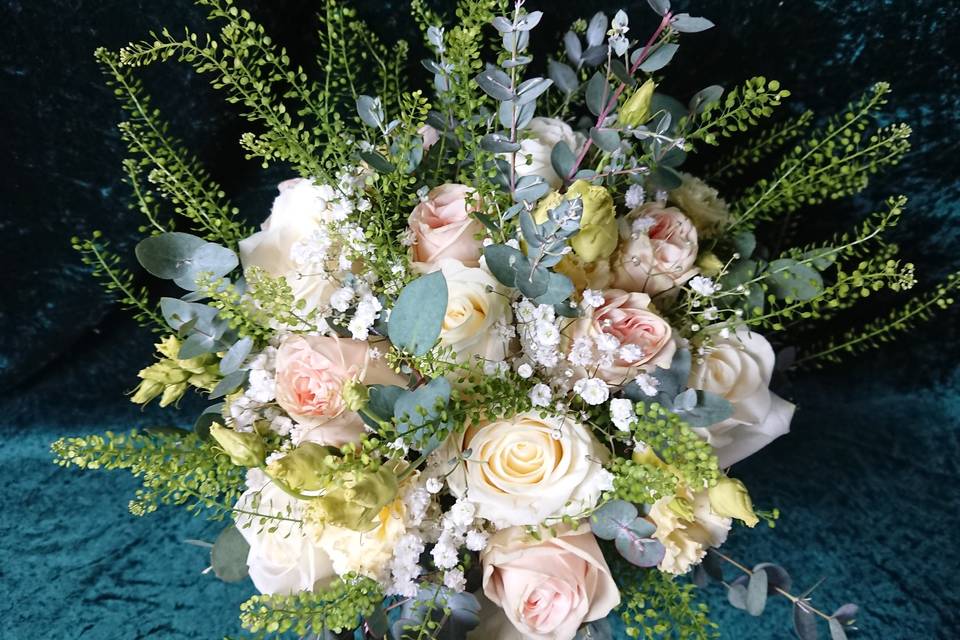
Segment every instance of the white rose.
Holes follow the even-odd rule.
[[[726,467],[746,458],[788,432],[795,406],[768,390],[776,356],[765,338],[742,327],[727,339],[716,337],[708,353],[693,362],[689,380],[689,387],[715,393],[725,398],[733,405],[734,413],[730,418],[709,427],[694,429],[714,447],[721,467]]]
[[[439,339],[441,345],[452,348],[456,352],[458,361],[465,361],[475,356],[491,361],[504,361],[510,345],[510,337],[499,331],[496,325],[508,326],[512,320],[509,291],[486,270],[478,267],[467,267],[458,261],[444,258],[434,267],[443,273],[448,288],[448,301]]]
[[[468,499],[477,506],[477,516],[491,521],[501,527],[539,524],[547,518],[565,515],[576,515],[595,506],[603,490],[602,460],[606,459],[607,452],[585,425],[559,416],[540,417],[539,412],[527,412],[513,417],[467,428],[464,432],[452,435],[446,444],[447,449],[441,457],[448,461],[469,448],[470,456],[447,476],[448,485],[455,496]]]
[[[552,166],[551,157],[554,146],[561,141],[565,142],[573,153],[577,153],[582,141],[564,121],[552,118],[534,117],[524,131],[530,136],[520,141],[521,148],[516,155],[516,172],[518,176],[536,175],[542,177],[556,190],[562,185],[562,177],[557,175]],[[513,154],[505,154],[508,159]]]
[[[291,253],[297,244],[308,240],[315,232],[322,231],[330,220],[331,202],[337,195],[329,186],[319,186],[307,179],[292,179],[281,183],[278,187],[280,193],[274,201],[270,215],[262,225],[260,231],[239,242],[240,259],[244,269],[251,267],[260,267],[273,277],[284,277],[291,287],[296,298],[305,301],[307,310],[311,310],[326,304],[333,293],[339,286],[324,275],[304,274]]]
[[[682,574],[701,561],[710,547],[719,547],[725,542],[732,523],[730,518],[722,517],[714,513],[711,508],[707,490],[693,494],[685,489],[680,496],[690,502],[693,519],[688,521],[669,506],[676,497],[671,495],[661,498],[652,505],[648,517],[657,527],[653,537],[665,546],[665,554],[658,566],[659,571],[674,574]]]
[[[236,508],[249,513],[236,513],[235,518],[238,528],[250,546],[247,561],[250,576],[256,588],[263,594],[291,594],[301,591],[308,591],[321,587],[334,576],[333,566],[327,554],[304,530],[300,523],[290,521],[302,518],[303,503],[293,498],[271,482],[260,488],[247,490],[238,500]],[[251,513],[282,517],[291,520],[271,520],[261,523],[261,518]]]
[[[719,196],[719,192],[700,179],[686,173],[681,173],[682,185],[669,193],[669,200],[684,212],[692,221],[696,227],[699,234],[705,237],[711,237],[728,222],[730,215],[728,206],[724,200]]]

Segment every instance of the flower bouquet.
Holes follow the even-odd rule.
[[[147,273],[176,287],[177,295],[155,299],[98,234],[74,244],[97,278],[157,336],[157,361],[140,371],[133,402],[172,405],[192,391],[210,400],[193,426],[59,440],[52,447],[60,465],[128,470],[143,480],[129,508],[139,516],[171,503],[228,523],[210,547],[210,566],[223,581],[250,580],[259,592],[242,605],[241,624],[256,637],[607,639],[621,625],[629,637],[712,638],[719,634],[694,590],[720,582],[733,606],[760,616],[770,595],[790,599],[796,634],[808,640],[826,626],[834,640],[854,629],[855,605],[821,610],[775,563],[745,565],[719,551],[734,524],[773,526],[779,512],[754,508],[747,489],[726,470],[788,431],[795,406],[769,390],[775,371],[825,364],[884,342],[950,302],[956,277],[862,327],[845,327],[843,311],[876,292],[911,289],[915,274],[883,236],[900,218],[906,200],[896,197],[853,229],[811,244],[798,241],[797,217],[806,207],[859,192],[874,172],[897,163],[909,147],[907,125],[873,125],[890,89],[879,83],[833,118],[776,112],[789,93],[775,81],[756,76],[729,90],[711,85],[683,102],[657,90],[683,38],[714,26],[707,19],[673,11],[668,0],[648,0],[654,13],[597,15],[575,22],[542,65],[529,52],[542,13],[517,0],[460,0],[452,20],[413,0],[411,12],[423,31],[430,91],[406,86],[407,44],[380,42],[349,8],[334,0],[321,2],[319,51],[313,68],[300,67],[234,0],[199,0],[220,28],[214,35],[164,31],[120,51],[95,54],[129,117],[119,127],[131,155],[123,166],[144,224],[135,256]],[[253,230],[202,166],[170,132],[135,73],[137,66],[181,60],[209,78],[254,126],[239,141],[250,158],[292,168],[263,223]],[[731,138],[737,143],[707,163],[702,152]],[[835,337],[812,328],[827,319]]]

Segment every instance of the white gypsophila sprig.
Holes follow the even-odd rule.
[[[646,197],[645,191],[643,186],[639,184],[632,184],[627,190],[625,194],[625,204],[630,209],[634,209],[644,204]]]
[[[607,401],[609,397],[609,386],[605,381],[599,378],[582,378],[576,381],[573,388],[575,393],[581,397],[587,404],[594,405],[600,405]]]
[[[633,403],[631,400],[623,398],[615,398],[610,401],[609,406],[612,421],[616,427],[622,431],[630,431],[632,424],[636,421],[636,416]]]

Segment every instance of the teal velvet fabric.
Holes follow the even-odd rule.
[[[163,639],[214,638],[239,631],[237,606],[253,592],[251,583],[228,585],[205,573],[206,550],[183,543],[188,539],[212,540],[221,526],[170,508],[136,519],[125,507],[137,484],[124,474],[60,469],[52,464],[47,445],[57,437],[168,423],[189,424],[197,407],[188,402],[174,412],[141,411],[125,399],[139,368],[150,361],[150,338],[101,296],[69,250],[68,238],[102,228],[127,252],[136,238],[137,217],[126,212],[119,167],[122,150],[113,124],[120,116],[93,63],[91,52],[98,44],[114,48],[164,25],[203,27],[202,12],[185,0],[4,1],[0,6],[4,140],[0,272],[0,484],[5,492],[0,515],[0,638]],[[816,373],[799,373],[778,381],[778,390],[800,406],[790,434],[734,469],[761,506],[783,510],[777,529],[736,529],[725,549],[747,564],[773,560],[789,568],[801,589],[825,577],[813,601],[827,609],[851,600],[863,606],[860,638],[917,639],[957,637],[960,626],[956,544],[960,527],[960,493],[957,489],[960,433],[959,313],[953,309],[886,350]],[[665,90],[684,96],[714,82],[730,84],[756,72],[781,81],[795,92],[791,108],[835,109],[874,80],[890,79],[896,91],[887,113],[915,125],[915,149],[901,167],[877,177],[864,195],[816,207],[804,225],[822,231],[864,216],[887,195],[903,192],[912,198],[908,215],[896,232],[907,259],[917,263],[922,288],[960,266],[960,168],[956,147],[960,131],[960,53],[956,44],[960,6],[935,0],[827,1],[728,0],[690,4],[688,10],[714,18],[716,30],[685,38]],[[144,74],[179,135],[187,139],[252,219],[263,217],[282,168],[263,172],[235,147],[242,125],[216,94],[182,67],[171,65]],[[721,587],[704,592],[726,640],[790,638],[789,606],[775,600],[758,620],[726,605]],[[314,2],[245,2],[299,60],[309,61]],[[539,36],[562,29],[575,16],[626,4],[638,33],[650,22],[645,2],[564,2],[553,2]],[[402,2],[363,0],[356,4],[385,37],[414,36]],[[869,303],[885,309],[887,298]]]

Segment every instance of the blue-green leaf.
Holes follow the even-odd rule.
[[[576,161],[576,158],[567,143],[561,140],[553,148],[551,152],[551,163],[554,170],[561,178],[566,179],[570,174]]]
[[[588,25],[586,33],[586,39],[589,46],[598,46],[602,44],[607,31],[608,21],[607,16],[602,12],[597,12],[591,19]]]
[[[691,99],[689,105],[690,111],[698,114],[703,113],[707,106],[719,101],[724,92],[723,86],[715,85],[711,85],[697,92]]]
[[[749,578],[746,597],[747,611],[752,616],[761,616],[766,606],[768,591],[768,580],[766,571],[754,571]]]
[[[209,396],[210,399],[216,399],[228,395],[236,390],[245,383],[249,372],[246,370],[238,370],[226,376],[218,383]]]
[[[715,26],[713,22],[705,18],[692,16],[687,13],[677,13],[671,20],[671,26],[677,31],[684,33],[693,33],[705,31]]]
[[[194,424],[193,431],[205,438],[209,437],[210,427],[214,422],[223,422],[222,410],[225,404],[221,402],[208,407],[199,415]]]
[[[592,127],[589,132],[590,137],[597,146],[604,151],[612,153],[618,150],[620,146],[620,138],[615,130]]]
[[[249,552],[249,546],[242,534],[235,526],[230,525],[219,534],[210,552],[211,560],[211,566],[216,576],[224,582],[240,582],[248,576],[247,556]]]
[[[575,71],[568,65],[564,63],[551,60],[548,60],[548,76],[552,79],[554,83],[565,95],[569,96],[575,93],[579,87],[579,82]]]
[[[591,78],[587,85],[586,94],[586,103],[589,109],[594,115],[598,116],[606,110],[610,96],[610,89],[606,79],[600,72],[596,72]]]
[[[239,340],[230,347],[220,362],[220,373],[224,375],[231,373],[237,370],[251,351],[253,344],[253,339],[249,337],[244,337]]]
[[[205,243],[198,247],[184,263],[179,275],[173,279],[176,284],[185,290],[192,291],[197,289],[197,280],[200,275],[205,273],[214,278],[222,277],[235,269],[239,264],[239,259],[233,251],[215,243]]]
[[[536,175],[527,175],[519,178],[516,183],[513,198],[515,202],[519,202],[524,201],[533,203],[547,194],[550,190],[550,185],[543,177]]]
[[[674,43],[663,43],[656,49],[640,64],[639,69],[647,73],[652,73],[661,69],[668,65],[672,60],[679,48],[679,45]],[[638,49],[638,55],[643,51]]]
[[[420,277],[407,285],[401,292],[390,314],[388,328],[389,337],[394,346],[402,349],[416,356],[422,356],[433,347],[440,333],[443,318],[446,312],[448,294],[446,282],[442,273],[438,271]]]
[[[670,10],[671,5],[669,0],[647,0],[650,6],[658,15],[663,16]]]
[[[649,537],[643,537],[636,532],[633,527],[630,526],[619,531],[614,541],[617,551],[629,562],[640,567],[654,567],[662,561],[665,555],[665,547],[661,542]],[[647,522],[639,518],[638,522]]]
[[[815,614],[805,605],[799,601],[793,605],[793,621],[795,631],[800,640],[818,640],[819,635],[817,627],[817,620]]]
[[[483,91],[498,101],[512,100],[516,97],[511,87],[512,83],[509,76],[497,67],[489,67],[476,76],[475,80]]]
[[[540,77],[541,78],[532,78],[525,81],[519,85],[517,92],[516,103],[520,106],[531,102],[541,95],[553,84],[552,80]]]
[[[815,269],[791,259],[778,259],[770,263],[768,271],[764,279],[771,294],[781,299],[791,298],[800,301],[812,300],[823,291],[823,281],[821,275]]]
[[[384,121],[385,117],[383,110],[381,101],[377,98],[365,95],[361,95],[357,97],[356,104],[357,112],[363,123],[372,128],[380,128]]]
[[[830,618],[828,624],[831,640],[847,640],[847,635],[843,625],[835,618]]]
[[[634,521],[638,516],[638,509],[632,504],[623,500],[613,500],[604,504],[593,512],[590,517],[591,530],[596,537],[607,540],[613,540],[621,530]]]
[[[199,237],[180,232],[169,232],[146,238],[138,243],[135,249],[135,254],[139,262],[150,274],[163,279],[174,279],[184,274],[189,266],[189,260],[196,250],[207,243]]]

